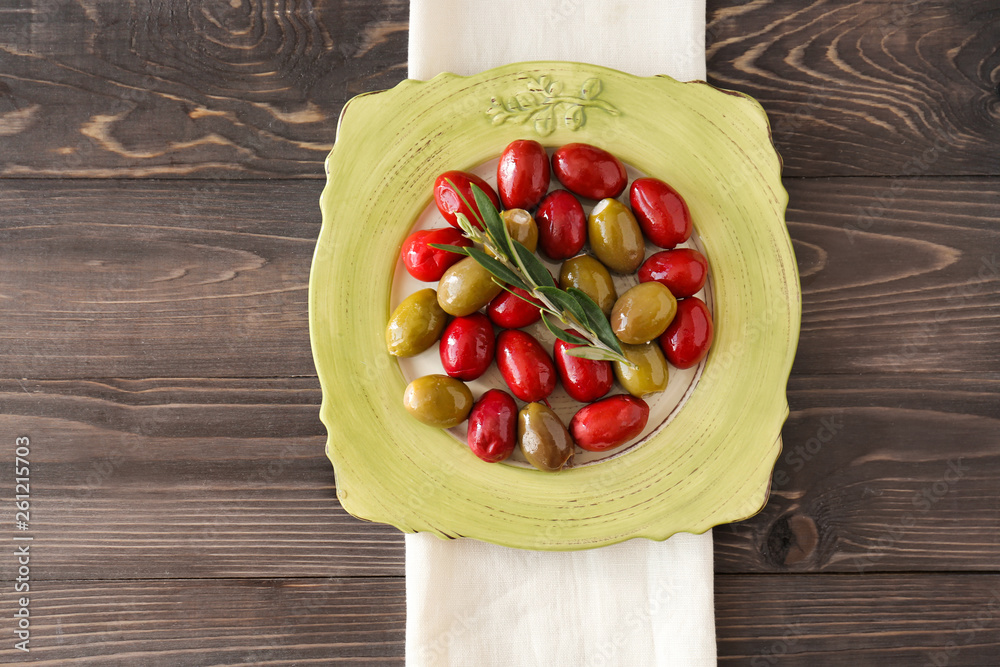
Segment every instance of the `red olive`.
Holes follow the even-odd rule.
[[[541,401],[551,394],[556,385],[556,370],[550,357],[538,341],[528,333],[518,330],[503,330],[497,338],[497,364],[502,376],[514,395],[521,400],[528,402]]]
[[[510,329],[519,329],[539,321],[541,314],[538,307],[543,304],[520,288],[511,287],[519,296],[504,290],[490,303],[487,309],[487,313],[491,321],[498,326]],[[532,303],[526,302],[524,298],[530,299]]]
[[[626,395],[615,395],[585,406],[578,411],[571,421],[569,429],[576,444],[585,450],[597,452],[605,451],[619,446],[638,436],[646,426],[649,415],[649,408],[647,403],[641,399]]]
[[[659,282],[668,288],[675,298],[683,298],[692,296],[702,289],[706,281],[708,265],[704,256],[696,250],[684,248],[656,252],[643,263],[638,272],[640,282]]]
[[[539,245],[544,254],[553,259],[559,260],[569,258],[579,253],[586,241],[587,219],[580,202],[567,190],[555,190],[547,195],[541,202],[535,216],[539,235]]]
[[[467,316],[454,318],[445,328],[439,347],[441,362],[448,376],[468,381],[478,378],[487,370],[494,358],[495,338],[492,326],[488,318],[479,312]]]
[[[555,363],[562,383],[570,397],[577,401],[588,403],[597,400],[606,394],[611,389],[614,379],[613,367],[609,361],[601,360],[589,360],[570,355],[565,351],[580,346],[557,340],[554,346]],[[578,332],[569,329],[570,334],[581,336]]]
[[[668,361],[677,368],[684,369],[695,366],[706,356],[713,339],[713,325],[710,313],[705,303],[696,297],[679,300],[675,317],[659,340],[660,345]]]
[[[513,398],[507,393],[498,389],[490,389],[475,403],[468,417],[468,444],[474,454],[484,461],[492,463],[503,461],[511,455],[517,443],[517,430],[518,408]]]
[[[497,184],[501,201],[505,209],[522,209],[529,210],[535,207],[548,189],[550,178],[550,168],[547,154],[541,144],[532,140],[517,140],[508,145],[501,155],[497,168]]]
[[[471,184],[475,184],[487,194],[495,207],[500,208],[499,198],[491,186],[481,178],[473,174],[456,170],[443,173],[435,180],[433,192],[437,208],[448,223],[455,227],[459,226],[457,221],[456,214],[463,213],[476,228],[483,228],[478,219],[479,214],[471,188]],[[454,184],[453,187],[448,181]]]
[[[646,238],[656,245],[663,248],[671,248],[686,241],[690,237],[693,228],[690,213],[683,197],[670,186],[664,182],[654,178],[641,178],[634,181],[630,189],[630,204],[633,212],[639,223]]]
[[[591,145],[582,143],[572,143],[561,147],[555,151],[552,157],[553,170],[561,183],[570,191],[580,196],[596,200],[618,197],[624,190],[627,183],[627,177],[624,165],[611,153]]]
[[[414,278],[427,282],[438,281],[449,267],[462,259],[462,255],[430,247],[431,243],[454,245],[465,247],[473,245],[460,230],[452,227],[443,227],[434,229],[414,232],[404,241],[401,252],[402,259],[407,270]]]

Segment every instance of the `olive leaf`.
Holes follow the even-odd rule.
[[[442,244],[432,243],[428,246],[430,247],[462,255],[468,256],[469,254],[468,247],[457,246],[448,244]]]
[[[585,359],[594,360],[621,361],[614,353],[599,348],[591,347],[576,347],[564,350],[567,355]]]
[[[498,249],[508,257],[510,256],[510,249],[507,242],[506,226],[498,213],[491,200],[481,188],[475,184],[471,184],[471,188],[476,204],[477,209],[483,219],[486,231],[494,245]]]
[[[512,240],[512,244],[515,256],[516,263],[526,276],[536,284],[545,287],[555,287],[555,283],[547,268],[541,263],[533,253],[517,240]]]
[[[545,313],[543,311],[541,318],[543,323],[550,332],[558,339],[570,344],[579,345],[589,345],[589,341],[586,340],[574,335],[551,323]]]
[[[468,253],[473,259],[494,276],[505,282],[522,289],[528,290],[527,286],[516,274],[495,258],[491,257],[483,251],[475,247],[467,248]]]
[[[537,291],[543,294],[547,297],[561,309],[568,312],[576,319],[580,326],[587,327],[588,323],[588,319],[584,310],[575,299],[564,291],[554,286],[552,287],[538,287]]]
[[[461,191],[450,178],[445,180],[458,196],[468,209],[476,215],[480,224],[475,226],[482,228],[485,224],[479,207],[473,207]],[[456,218],[462,231],[468,236],[474,233],[467,228],[472,226],[467,217],[462,212],[456,212]],[[471,187],[476,188],[475,184],[471,184]],[[489,205],[492,207],[492,200]]]
[[[577,288],[571,287],[567,289],[567,293],[572,296],[579,306],[584,312],[588,328],[597,336],[600,341],[619,354],[624,354],[619,341],[612,329],[609,322],[598,304],[587,294]]]
[[[466,236],[474,235],[474,227],[467,217],[462,212],[456,212],[456,220],[460,228]]]

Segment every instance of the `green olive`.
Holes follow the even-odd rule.
[[[425,288],[412,294],[399,304],[392,314],[386,329],[386,340],[389,353],[398,357],[408,357],[416,355],[429,348],[441,335],[447,320],[447,315],[438,303],[437,293],[432,288]]]
[[[593,209],[588,221],[588,235],[591,249],[600,261],[612,271],[623,274],[633,274],[643,261],[645,254],[645,246],[641,230],[632,212],[623,204],[615,199],[607,198],[598,202]]]
[[[522,209],[509,209],[502,212],[501,216],[510,234],[512,239],[518,241],[530,251],[535,252],[538,241],[538,230],[536,222],[528,212]]]
[[[623,343],[638,344],[649,342],[663,333],[674,318],[677,311],[677,301],[666,286],[658,282],[646,282],[635,286],[624,293],[616,302],[611,314],[610,323],[615,334]]]
[[[568,431],[559,418],[550,408],[540,403],[534,402],[523,406],[518,415],[518,442],[522,452],[529,463],[540,470],[548,472],[558,471],[569,462],[573,455],[575,445]]]
[[[606,316],[610,315],[617,298],[617,293],[611,276],[607,268],[599,261],[588,255],[580,255],[565,261],[562,265],[559,277],[559,285],[564,290],[570,287],[576,287],[588,295],[599,305]]]
[[[446,270],[438,285],[437,298],[438,303],[445,312],[456,317],[469,315],[485,306],[502,291],[502,287],[493,281],[491,273],[484,268],[471,257],[466,257]]]
[[[666,359],[658,343],[653,342],[637,345],[622,344],[625,357],[638,367],[631,368],[620,362],[614,362],[614,369],[617,380],[628,393],[637,398],[644,398],[648,395],[662,391],[667,387],[669,376],[669,371]]]
[[[403,399],[404,406],[409,413],[423,423],[440,428],[450,428],[456,426],[466,419],[473,406],[473,397],[468,387],[459,380],[443,375],[428,375],[413,380],[406,388]]]

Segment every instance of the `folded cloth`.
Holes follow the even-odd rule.
[[[442,72],[469,75],[508,63],[537,60],[559,60],[591,63],[642,76],[667,74],[679,80],[705,79],[705,0],[648,0],[644,2],[600,2],[593,0],[497,0],[478,2],[467,0],[410,0],[409,77],[413,79],[429,79]]]
[[[711,534],[695,535],[680,533],[661,543],[638,539],[593,550],[561,553],[518,550],[466,539],[447,542],[429,534],[406,535],[406,580],[407,602],[406,658],[407,666],[561,666],[696,667],[716,664],[713,588],[713,548]]]
[[[445,541],[428,534],[406,535],[406,580],[407,602],[406,663],[409,667],[454,666],[490,667],[623,665],[631,667],[668,666],[699,667],[716,663],[711,532],[701,535],[679,534],[662,543],[639,539],[594,550],[561,553],[518,550],[466,539]],[[564,60],[593,63],[640,75],[667,74],[680,80],[705,79],[705,0],[671,0],[628,3],[602,3],[580,0],[495,0],[488,2],[445,0],[410,0],[409,77],[426,80],[444,71],[467,75],[507,63],[534,60]]]

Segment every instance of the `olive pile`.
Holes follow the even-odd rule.
[[[415,356],[438,343],[443,373],[416,378],[404,391],[403,405],[415,418],[434,427],[451,428],[468,419],[468,443],[473,452],[487,463],[505,460],[518,445],[528,462],[542,471],[557,471],[571,461],[576,447],[597,452],[616,448],[641,434],[649,418],[649,407],[643,399],[667,388],[670,364],[678,368],[692,368],[706,356],[713,337],[712,319],[705,303],[694,296],[706,283],[708,263],[697,250],[676,247],[692,234],[691,216],[682,197],[670,185],[653,178],[636,178],[629,189],[627,206],[617,199],[628,185],[625,167],[616,157],[597,147],[579,143],[562,146],[549,158],[539,142],[519,139],[505,149],[497,165],[497,191],[475,174],[447,171],[434,182],[434,197],[438,210],[451,227],[417,231],[405,239],[400,256],[412,277],[438,285],[412,293],[393,311],[385,333],[389,353],[398,357]],[[630,364],[577,357],[567,352],[579,346],[557,339],[551,354],[535,337],[521,329],[540,320],[542,303],[520,288],[504,288],[476,259],[431,246],[435,243],[465,247],[473,245],[459,227],[459,213],[478,227],[472,184],[482,190],[497,209],[512,238],[549,259],[562,262],[557,281],[562,290],[574,287],[589,295],[603,311]],[[571,398],[584,404],[566,427],[545,401],[560,381]],[[465,382],[477,379],[495,362],[510,392],[493,387],[475,401]],[[611,274],[637,274],[640,282],[619,296]],[[616,379],[626,393],[607,397]],[[579,198],[596,201],[588,217]],[[564,188],[548,192],[552,173]],[[664,249],[646,257],[646,241]]]

